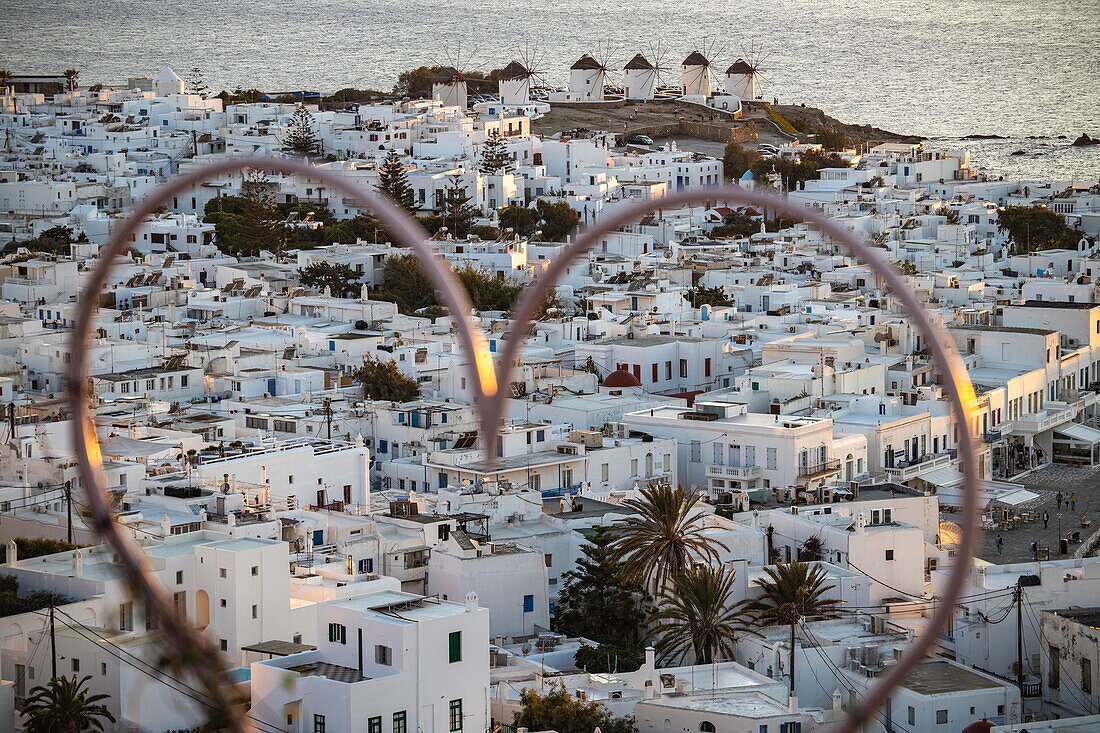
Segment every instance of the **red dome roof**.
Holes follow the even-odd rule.
[[[996,724],[983,718],[982,720],[973,722],[968,725],[963,729],[962,733],[988,733]]]
[[[606,377],[601,384],[602,387],[617,388],[640,387],[641,383],[640,380],[627,370],[620,369],[613,372]]]

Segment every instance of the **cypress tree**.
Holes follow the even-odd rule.
[[[514,169],[514,161],[507,148],[507,144],[496,129],[490,131],[484,144],[482,150],[480,169],[485,175],[494,175],[502,172],[507,173]]]
[[[298,104],[292,117],[287,135],[284,141],[284,150],[302,158],[319,152],[319,142],[313,130],[314,121],[313,117],[303,104]]]
[[[458,175],[451,177],[447,186],[444,190],[441,202],[443,219],[445,225],[454,236],[459,237],[465,236],[478,213],[478,209],[470,204],[471,197],[467,193],[466,189]]]
[[[396,150],[391,149],[387,154],[379,171],[379,180],[376,190],[387,195],[396,203],[411,213],[416,211],[417,207],[414,192],[409,182],[402,158]]]

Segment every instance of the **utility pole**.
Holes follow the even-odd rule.
[[[1023,648],[1022,625],[1022,596],[1023,594],[1021,578],[1018,578],[1015,590],[1016,616],[1017,665],[1016,676],[1016,681],[1022,697],[1024,688],[1023,677]]]
[[[65,481],[65,489],[67,508],[67,540],[69,544],[73,544],[72,504],[72,480],[70,479]]]
[[[332,431],[332,417],[331,398],[325,397],[323,400],[325,415],[327,434],[327,439],[331,441]]]
[[[55,624],[55,609],[54,602],[51,598],[49,610],[50,608],[50,612],[49,616],[50,622],[50,631],[52,674],[52,678],[57,678],[57,660],[56,647]]]

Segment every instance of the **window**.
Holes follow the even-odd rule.
[[[1081,657],[1080,662],[1081,682],[1080,687],[1082,692],[1089,696],[1092,692],[1092,662],[1090,658]]]
[[[449,708],[450,732],[463,731],[462,699],[458,699],[450,701]]]
[[[449,663],[454,663],[462,661],[462,631],[450,632],[448,639],[449,657]]]
[[[78,673],[80,670],[80,660],[75,657],[71,659],[71,671],[74,673]]]
[[[523,613],[530,613],[534,611],[534,596],[530,594],[523,596]]]
[[[705,733],[715,733],[716,729],[715,725],[709,721],[702,721],[699,726],[699,731]]]
[[[680,378],[687,378],[688,374],[688,363],[686,359],[679,359],[679,374]]]
[[[220,568],[219,571],[219,577],[222,578],[226,578],[227,576],[227,572],[226,568]]]
[[[119,629],[122,631],[133,631],[133,605],[130,601],[119,605]]]
[[[379,716],[375,716],[368,719],[368,733],[382,733],[382,718]]]
[[[221,651],[228,651],[228,641],[225,639],[219,639],[219,645]]]
[[[907,711],[907,717],[908,725],[912,726],[916,726],[916,712],[914,706],[908,706]]]
[[[253,619],[258,619],[258,605],[254,604],[251,607],[252,620]]]
[[[183,582],[183,571],[177,571],[176,574],[176,584],[182,584]]]
[[[886,550],[885,553],[885,559],[888,561],[893,561],[894,559],[894,550],[890,549],[892,550]]]
[[[329,623],[328,628],[328,640],[335,643],[346,644],[346,628],[343,624],[333,623]]]
[[[936,724],[944,724],[948,723],[948,710],[936,710]]]
[[[1054,690],[1060,689],[1060,650],[1057,646],[1050,645],[1048,648],[1049,668],[1048,679],[1048,687]]]
[[[254,576],[258,576],[259,574],[259,567],[257,566],[251,566],[251,575]]]
[[[177,613],[182,616],[186,615],[186,591],[181,591],[173,594],[174,607]]]
[[[398,711],[393,714],[393,720],[392,733],[407,733],[407,720],[405,711]]]
[[[552,567],[552,553],[544,553],[544,559],[546,567],[548,568]]]
[[[378,665],[391,666],[392,664],[392,651],[390,647],[383,645],[375,645],[375,660]]]
[[[224,599],[219,599],[219,604],[221,608],[226,608],[227,606],[227,600],[223,598]]]
[[[313,733],[326,733],[325,716],[318,714],[314,714],[314,718]]]

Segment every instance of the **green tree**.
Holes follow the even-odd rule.
[[[284,150],[298,157],[303,157],[320,153],[320,144],[314,132],[315,121],[312,115],[303,104],[298,104],[289,122],[287,135],[284,141]]]
[[[537,212],[541,218],[540,227],[543,233],[542,241],[565,241],[566,237],[575,230],[580,222],[580,216],[569,204],[563,201],[550,201],[540,198],[536,203]]]
[[[823,154],[811,151],[802,154],[798,160],[793,160],[785,158],[762,158],[752,165],[752,169],[758,181],[765,180],[762,178],[774,169],[781,177],[783,185],[786,190],[796,190],[804,181],[818,178],[818,172],[821,168],[832,167],[848,168],[848,163],[838,156]]]
[[[51,591],[33,591],[22,597],[19,596],[19,587],[17,578],[13,576],[0,574],[0,618],[34,611],[54,605],[61,605],[72,602],[73,599]]]
[[[735,573],[720,566],[694,565],[674,577],[671,586],[662,593],[660,609],[654,617],[660,636],[657,647],[663,659],[678,662],[686,661],[690,650],[692,664],[706,664],[732,658],[735,641],[751,627],[751,616],[745,612],[746,602],[731,602]]]
[[[1007,206],[998,212],[998,228],[1007,234],[1012,244],[1011,250],[1013,254],[1024,254],[1052,249],[1076,249],[1082,233],[1070,227],[1063,216],[1042,205],[1032,206]]]
[[[379,298],[394,302],[402,313],[410,314],[437,304],[434,288],[429,281],[415,256],[410,254],[388,257],[384,263]]]
[[[479,212],[477,208],[470,204],[471,198],[468,194],[466,187],[458,175],[454,175],[449,178],[448,183],[443,192],[441,206],[443,223],[454,237],[465,237]]]
[[[746,150],[740,143],[730,142],[725,145],[723,156],[724,174],[726,180],[737,180],[756,163],[763,158],[754,150]]]
[[[582,643],[574,656],[574,666],[590,673],[610,673],[635,671],[641,667],[645,660],[645,652],[635,647],[622,647],[612,644],[601,644],[594,646]]]
[[[204,74],[200,68],[196,66],[189,71],[187,82],[187,93],[194,95],[198,95],[205,98],[209,92],[209,88],[205,81]]]
[[[724,307],[733,305],[721,286],[708,287],[702,286],[698,286],[688,291],[688,299],[692,306],[696,308],[706,305],[717,307]]]
[[[945,217],[947,225],[957,225],[960,221],[960,215],[958,210],[945,205],[938,207],[932,213],[936,215]]]
[[[827,576],[821,566],[795,561],[795,562],[764,567],[767,577],[758,581],[763,594],[747,606],[758,621],[765,625],[790,625],[789,666],[790,675],[789,686],[790,694],[795,695],[795,680],[794,673],[796,625],[805,619],[821,618],[835,613],[841,602],[824,596],[832,587],[826,584]]]
[[[574,568],[562,574],[560,591],[555,614],[555,629],[570,636],[582,636],[604,645],[613,645],[635,651],[640,642],[639,624],[643,615],[642,589],[638,582],[627,577],[615,547],[615,532],[607,527],[597,526],[582,547],[582,556]]]
[[[208,202],[205,209],[204,220],[215,224],[218,246],[222,251],[235,256],[257,256],[262,249],[278,253],[282,251],[286,240],[286,229],[275,202],[275,187],[262,172],[254,171],[246,175],[240,196],[215,198]]]
[[[80,71],[74,68],[70,68],[63,71],[63,76],[66,80],[67,90],[71,92],[76,90],[78,86],[78,80],[80,75]]]
[[[723,223],[710,231],[711,237],[747,237],[760,231],[760,222],[742,211],[732,211],[723,218]]]
[[[894,263],[895,267],[904,275],[916,275],[918,272],[918,268],[912,261],[906,260],[899,260]]]
[[[604,733],[634,733],[634,723],[630,718],[614,716],[597,702],[579,699],[568,693],[563,683],[556,682],[545,694],[533,689],[526,689],[520,693],[521,710],[514,714],[513,725],[535,731],[552,730],[558,733],[592,733],[597,727]]]
[[[344,243],[353,243],[360,241],[387,241],[387,236],[376,218],[368,214],[361,214],[351,219],[336,222],[325,226],[322,235],[323,244]]]
[[[488,135],[481,151],[480,170],[487,175],[511,172],[514,168],[514,158],[509,154],[506,142],[497,129],[493,129]]]
[[[660,595],[668,586],[669,582],[699,561],[718,561],[719,555],[718,548],[728,550],[724,543],[707,535],[700,519],[703,512],[699,493],[668,485],[658,485],[643,488],[639,497],[623,502],[623,508],[634,512],[620,524],[621,530],[615,545],[619,560],[623,563],[628,577],[644,584],[655,595]]]
[[[101,701],[109,699],[107,694],[91,695],[85,685],[92,677],[86,676],[79,680],[74,675],[70,677],[55,677],[43,686],[37,686],[30,691],[30,695],[23,703],[21,712],[27,719],[25,730],[29,733],[83,733],[87,731],[104,731],[104,721],[115,722],[115,718]]]
[[[17,537],[13,539],[16,544],[18,559],[26,559],[64,552],[71,551],[81,546],[64,541],[46,538],[37,538]],[[7,563],[7,548],[5,544],[0,546],[0,563]]]
[[[345,297],[354,295],[359,292],[361,286],[358,273],[349,265],[341,263],[335,264],[322,260],[313,263],[300,270],[300,280],[302,285],[322,291],[327,288],[333,297]]]
[[[400,402],[408,402],[418,397],[420,393],[419,385],[416,380],[403,374],[393,360],[383,360],[368,356],[355,372],[355,378],[363,387],[364,398]]]
[[[502,278],[494,277],[479,269],[471,267],[464,267],[457,270],[456,274],[459,280],[468,292],[472,305],[479,311],[508,311],[514,307],[523,289],[522,285],[511,283]]]
[[[379,170],[379,182],[376,188],[379,192],[386,194],[397,204],[411,213],[416,211],[417,207],[414,192],[409,182],[405,164],[402,161],[402,157],[395,149],[391,149],[387,154]]]
[[[0,69],[0,87],[6,87],[10,86],[12,81],[13,75],[9,70],[5,69]]]
[[[817,137],[817,142],[821,144],[824,150],[843,150],[848,147],[850,141],[847,134],[840,130],[826,128],[822,128],[815,133]]]
[[[538,210],[528,207],[511,205],[498,210],[498,221],[501,229],[512,229],[515,234],[521,237],[530,237],[539,227],[540,214]]]

